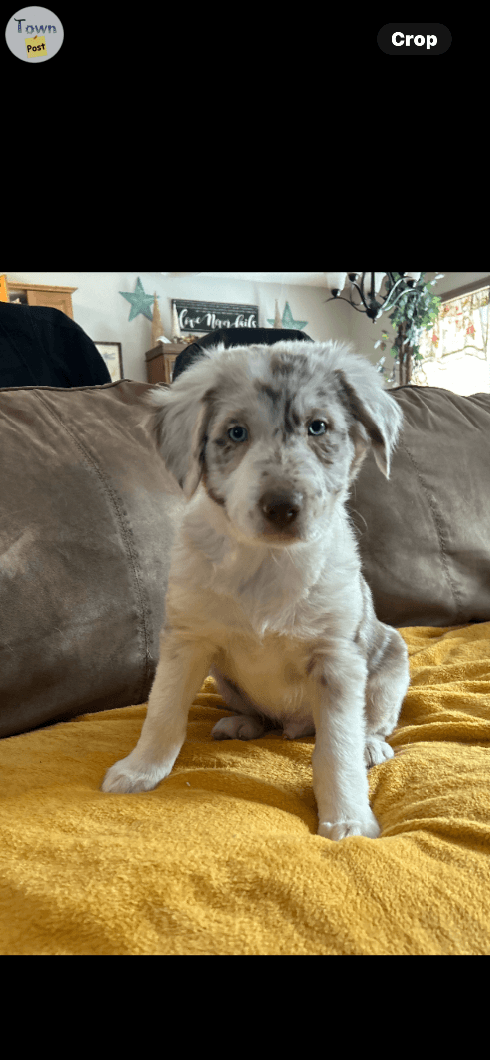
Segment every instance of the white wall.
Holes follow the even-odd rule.
[[[313,339],[345,338],[353,340],[357,348],[373,362],[379,360],[379,351],[374,351],[374,343],[384,329],[392,331],[387,315],[374,324],[365,315],[357,312],[344,301],[324,302],[330,295],[327,288],[260,283],[245,280],[200,278],[191,276],[168,278],[157,272],[7,272],[9,283],[20,281],[42,284],[77,287],[72,297],[75,320],[95,342],[116,341],[122,344],[124,378],[147,381],[144,353],[151,347],[151,321],[141,314],[129,323],[130,304],[118,292],[123,291],[134,292],[138,275],[146,293],[159,295],[159,306],[165,334],[171,338],[171,298],[185,298],[259,305],[259,326],[268,327],[268,318],[274,319],[275,299],[278,298],[281,316],[287,300],[295,320],[306,321],[303,330]],[[451,290],[486,274],[470,273],[446,273],[443,281],[431,290],[438,294]]]

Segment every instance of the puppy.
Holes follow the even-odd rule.
[[[319,817],[318,834],[334,841],[356,834],[376,838],[381,831],[369,804],[367,769],[394,756],[386,738],[395,728],[409,681],[408,654],[398,631],[376,620],[371,592],[362,575],[356,540],[345,508],[349,490],[371,445],[380,472],[389,478],[391,455],[401,427],[402,413],[371,364],[344,344],[285,341],[271,345],[210,349],[169,388],[151,392],[159,450],[188,498],[182,523],[173,546],[160,658],[140,738],[133,752],[107,770],[101,789],[107,792],[138,792],[152,789],[170,772],[185,739],[189,707],[210,671],[233,716],[220,719],[211,732],[215,739],[254,739],[270,728],[282,728],[286,739],[316,735],[311,767]]]

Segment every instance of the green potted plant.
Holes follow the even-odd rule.
[[[438,315],[441,299],[433,294],[430,290],[443,275],[438,273],[433,280],[427,281],[423,272],[413,288],[402,282],[401,287],[404,292],[389,316],[393,328],[397,333],[390,351],[395,360],[395,366],[399,365],[399,385],[410,384],[413,368],[413,362],[423,360],[419,347],[421,332],[432,326]],[[375,349],[380,348],[383,354],[389,343],[389,333],[384,331],[381,338],[375,342]],[[386,280],[387,296],[402,274],[393,273],[394,283]],[[384,355],[376,365],[384,376],[385,359]]]

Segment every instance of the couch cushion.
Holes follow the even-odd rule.
[[[0,737],[4,737],[83,713],[140,703],[146,701],[157,664],[172,532],[171,513],[182,503],[180,490],[166,470],[148,430],[142,424],[141,397],[150,385],[126,380],[104,385],[69,389],[45,387],[0,389],[0,492],[2,500],[0,523]]]
[[[381,620],[396,626],[446,626],[490,620],[490,394],[462,396],[440,388],[405,386],[391,391],[405,415],[404,428],[394,458],[389,482],[380,473],[370,452],[351,493],[350,507],[358,538],[365,576],[372,590],[377,614]]]

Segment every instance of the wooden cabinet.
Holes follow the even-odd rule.
[[[145,354],[146,362],[147,376],[148,382],[152,384],[161,383],[171,383],[172,379],[173,365],[178,354],[187,348],[187,344],[183,343],[158,343],[158,345],[150,350]]]
[[[8,295],[11,302],[18,300],[22,303],[33,306],[42,306],[54,308],[60,310],[73,319],[72,294],[78,289],[74,287],[38,285],[14,281],[10,281],[7,276]]]

